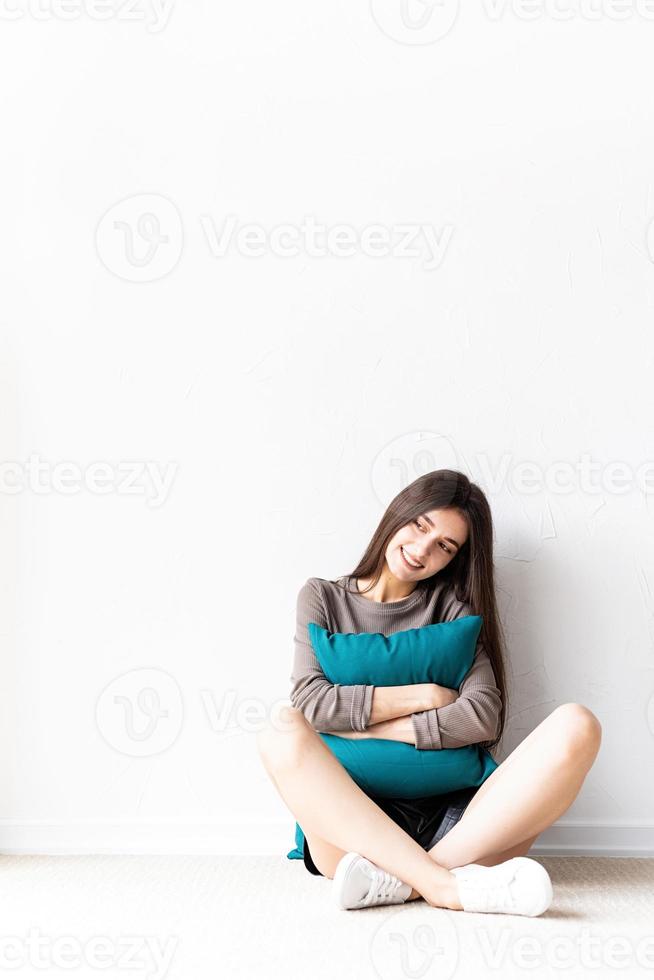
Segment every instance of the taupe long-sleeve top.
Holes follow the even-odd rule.
[[[355,591],[354,595],[344,591],[331,581],[315,577],[309,578],[298,593],[294,661],[291,677],[292,687],[290,698],[292,705],[302,711],[313,729],[320,732],[363,731],[369,726],[375,685],[343,685],[330,683],[321,669],[308,634],[307,623],[314,622],[330,631],[347,633],[376,632],[389,635],[399,631],[452,620],[472,613],[469,604],[457,601],[448,583],[418,582],[413,592],[406,598],[393,602],[376,602],[359,593],[354,578],[345,576],[336,581]],[[490,659],[479,638],[471,668],[462,683],[457,700],[448,706],[417,712],[412,715],[416,748],[432,750],[458,747],[494,739],[498,730],[501,700]]]

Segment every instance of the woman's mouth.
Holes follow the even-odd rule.
[[[421,570],[424,566],[419,563],[413,561],[409,557],[404,550],[404,546],[401,546],[400,549],[402,557],[407,567],[412,570]]]

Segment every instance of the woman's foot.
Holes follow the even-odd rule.
[[[332,884],[332,893],[339,909],[357,909],[380,905],[400,904],[405,902],[413,891],[412,887],[386,871],[356,852],[347,852],[337,865]]]
[[[551,904],[553,897],[552,884],[547,870],[535,860],[520,855],[494,866],[472,864],[450,869],[456,880],[461,904],[464,911],[499,913],[532,916],[541,915]]]
[[[552,883],[546,869],[535,860],[525,857],[516,857],[494,866],[472,864],[450,869],[454,887],[452,896],[442,896],[438,906],[473,912],[498,913],[531,916],[538,916],[548,909],[553,899]],[[358,909],[381,905],[401,904],[409,900],[414,890],[407,884],[356,852],[347,852],[337,866],[332,885],[332,892],[339,909]]]

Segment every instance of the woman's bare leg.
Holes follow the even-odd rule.
[[[305,827],[302,827],[305,838],[308,842],[312,860],[317,869],[327,878],[333,878],[337,865],[347,852],[314,833],[308,834]],[[284,795],[271,767],[266,766],[268,773],[278,792],[284,799]],[[260,748],[260,753],[263,759],[263,753]]]
[[[462,819],[427,853],[360,790],[299,712],[289,709],[288,719],[293,719],[288,739],[279,739],[280,732],[269,729],[258,738],[259,751],[276,786],[307,834],[314,863],[328,878],[346,850],[355,850],[414,887],[410,899],[424,897],[431,904],[460,909],[457,892],[453,904],[444,901],[438,889],[435,902],[403,871],[397,871],[396,858],[404,862],[407,841],[414,845],[412,863],[417,859],[415,848],[443,870],[469,863],[492,865],[527,852],[542,831],[567,810],[575,798],[597,754],[601,738],[601,727],[597,718],[584,706],[572,703],[558,707],[504,760],[479,789],[468,805]],[[291,804],[281,783],[277,781],[280,753],[291,750],[291,765],[307,735],[322,751],[316,757],[327,765],[331,773],[338,772],[335,792],[349,793],[351,785],[364,802],[366,843],[362,846],[352,842],[349,825],[339,827],[337,840],[333,830],[335,810],[322,811],[319,826],[313,820],[313,808],[309,806],[309,817],[299,814],[306,811],[301,778],[298,791],[299,803]],[[370,829],[371,810],[386,825],[383,842],[391,835],[391,845],[396,844],[399,833],[402,846],[397,854],[391,855],[392,867],[385,852],[377,853],[376,824]],[[324,799],[324,775],[320,772],[316,800]]]
[[[468,805],[461,819],[428,853],[439,865],[448,869],[470,863],[492,866],[516,856],[527,855],[538,836],[567,810],[576,797],[597,754],[601,740],[601,726],[595,715],[582,705],[571,703],[558,707],[520,743],[481,786]],[[327,862],[338,861],[343,854],[322,839],[317,846]],[[415,887],[408,900],[421,897]]]
[[[558,707],[531,732],[485,781],[471,800],[460,820],[428,853],[442,866],[449,869],[469,863],[490,865],[528,851],[536,838],[568,809],[576,797],[597,755],[601,741],[601,726],[595,715],[582,704],[568,703]]]
[[[343,852],[356,851],[413,887],[432,906],[462,910],[455,876],[436,862],[432,857],[361,790],[299,710],[284,705],[280,712],[281,726],[271,725],[257,734],[257,746],[264,765],[288,807],[313,844],[322,839]]]

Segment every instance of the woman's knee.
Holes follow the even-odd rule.
[[[310,736],[312,731],[303,715],[298,709],[288,706],[283,706],[269,724],[257,733],[256,738],[257,750],[263,761],[269,765],[296,765],[306,740]]]
[[[564,751],[577,757],[582,753],[588,753],[594,757],[599,749],[602,735],[602,728],[598,718],[589,708],[582,704],[572,702],[561,705],[552,712],[552,717],[556,722],[558,739]]]

